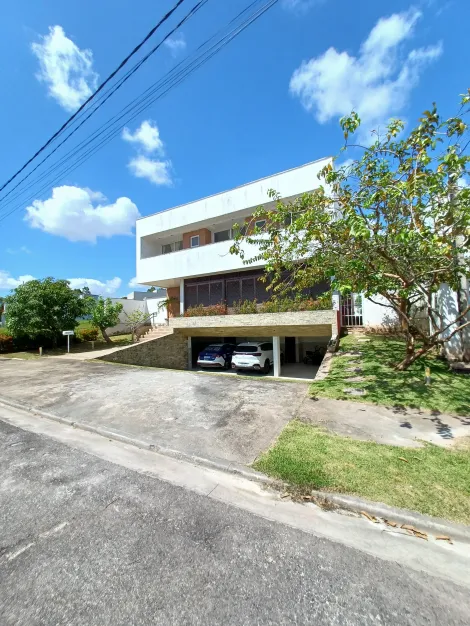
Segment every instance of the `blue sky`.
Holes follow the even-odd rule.
[[[30,276],[72,279],[73,287],[88,284],[93,292],[116,296],[128,293],[135,274],[135,242],[133,225],[138,214],[143,216],[329,155],[338,155],[342,137],[337,119],[354,107],[363,118],[365,131],[397,115],[412,123],[435,100],[443,114],[451,115],[457,110],[458,95],[469,87],[468,25],[470,21],[470,3],[465,0],[435,0],[382,2],[338,0],[281,0],[268,12],[203,67],[134,120],[118,136],[83,165],[43,189],[39,183],[10,205],[0,202],[0,216],[21,204],[17,210],[0,224],[0,296]],[[176,1],[126,0],[50,0],[43,4],[34,0],[17,0],[4,6],[0,28],[3,96],[0,102],[3,141],[0,156],[0,180],[5,181],[68,117],[100,80],[104,78]],[[76,135],[68,151],[226,24],[251,0],[210,0]],[[158,41],[197,0],[186,0],[166,27],[152,41]]]

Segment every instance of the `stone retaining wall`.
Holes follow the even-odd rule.
[[[175,369],[187,369],[188,361],[188,345],[187,338],[178,332],[174,332],[171,334],[167,335],[130,346],[104,356],[99,360],[126,364]]]

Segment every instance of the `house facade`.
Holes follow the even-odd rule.
[[[160,329],[157,340],[110,355],[110,359],[125,358],[127,362],[165,367],[188,368],[194,367],[199,351],[212,342],[268,341],[273,344],[273,374],[295,377],[308,352],[318,349],[323,350],[337,339],[341,324],[341,308],[338,297],[333,296],[333,301],[319,303],[317,298],[329,289],[329,284],[312,285],[306,295],[313,304],[311,310],[269,312],[269,306],[262,306],[272,298],[265,281],[260,280],[264,275],[264,263],[258,259],[245,264],[240,257],[230,253],[235,229],[253,221],[253,214],[260,206],[268,210],[274,206],[267,193],[273,188],[285,202],[319,187],[318,173],[334,160],[329,157],[240,186],[203,199],[156,213],[138,220],[136,226],[136,271],[138,284],[166,289],[169,305],[168,329],[164,337]],[[367,316],[378,316],[371,304],[357,298],[348,302],[344,311],[348,325],[367,323]],[[254,259],[258,253],[257,246],[243,242],[246,260]],[[256,310],[240,311],[239,302],[256,302]],[[212,310],[210,315],[198,314],[218,305],[222,305]],[[259,220],[258,227],[262,228],[264,220]]]

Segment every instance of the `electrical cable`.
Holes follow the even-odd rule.
[[[269,0],[265,5],[243,23],[231,31],[210,48],[201,54],[186,67],[175,73],[173,72],[184,63],[186,59],[173,68],[166,76],[155,83],[120,111],[128,111],[122,115],[117,114],[109,121],[100,127],[105,129],[96,131],[88,141],[84,140],[78,146],[84,145],[79,150],[75,148],[51,169],[44,174],[28,187],[34,186],[39,180],[43,179],[53,171],[57,169],[67,160],[70,153],[78,152],[101,135],[108,132],[99,144],[91,148],[63,170],[55,178],[48,181],[42,188],[27,199],[21,202],[10,211],[0,218],[1,221],[23,206],[70,172],[74,170],[90,158],[111,141],[120,132],[122,128],[155,102],[181,83],[195,71],[209,60],[275,4],[279,0]],[[109,128],[118,122],[136,107],[140,108],[117,127],[109,131]],[[260,1],[256,0],[251,5],[242,11],[238,17]],[[216,35],[199,46],[198,50],[202,48],[209,42],[214,39]],[[154,97],[155,92],[166,86],[166,90]],[[235,18],[229,23],[233,23],[237,18]],[[25,193],[20,191],[19,195]]]
[[[38,149],[34,155],[16,172],[0,187],[0,192],[11,182],[42,152],[53,142],[78,115],[114,77],[142,47],[153,35],[173,14],[185,0],[178,0],[174,7],[167,12],[161,19],[149,32],[145,37],[127,56],[112,73],[108,76],[79,108],[61,127],[59,130],[54,133],[42,147]]]

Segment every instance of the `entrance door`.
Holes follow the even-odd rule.
[[[296,337],[285,337],[285,363],[296,363]]]

